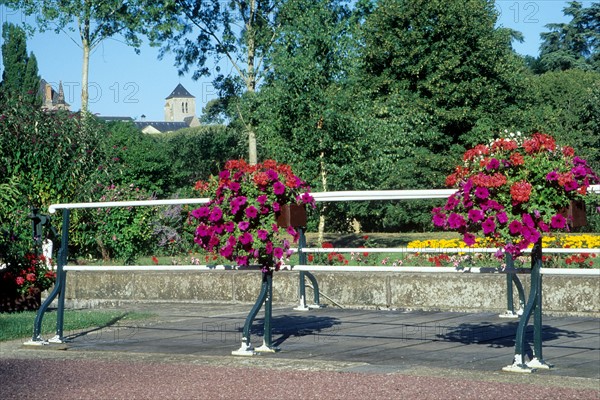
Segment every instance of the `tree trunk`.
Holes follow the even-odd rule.
[[[81,101],[81,112],[84,117],[88,110],[88,100],[89,96],[88,89],[88,79],[89,64],[90,48],[89,43],[86,39],[82,41],[83,49],[82,76]]]
[[[254,36],[254,27],[256,11],[256,1],[250,1],[250,16],[246,25],[247,37],[247,53],[246,84],[247,92],[254,93],[256,89],[256,73],[255,68],[256,44]],[[248,136],[248,160],[250,165],[257,165],[257,152],[256,133],[251,121],[247,124]]]
[[[318,232],[318,246],[322,245],[324,239],[325,221],[325,212],[327,208],[327,203],[324,203],[321,209],[321,212],[319,217]],[[327,174],[325,166],[324,157],[324,151],[321,151],[320,156],[320,171],[322,183],[323,190],[325,193],[328,189],[327,181]]]

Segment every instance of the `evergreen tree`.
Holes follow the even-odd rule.
[[[40,79],[38,75],[37,61],[33,53],[27,56],[26,39],[26,35],[23,29],[11,23],[4,23],[2,29],[2,35],[3,41],[2,48],[2,57],[4,68],[2,75],[2,81],[0,85],[4,96],[16,98],[27,103],[34,103],[39,104],[38,92]]]
[[[591,7],[585,9],[580,2],[572,1],[563,10],[564,15],[571,16],[571,21],[567,23],[553,23],[545,26],[551,30],[541,34],[542,41],[539,60],[544,72],[572,69],[595,70],[600,72],[600,3],[593,3]]]

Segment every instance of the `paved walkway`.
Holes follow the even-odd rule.
[[[517,322],[488,313],[411,312],[372,310],[343,310],[331,307],[307,312],[294,311],[289,307],[273,307],[273,341],[282,350],[277,353],[246,357],[233,357],[230,352],[240,347],[244,322],[251,305],[171,304],[133,305],[128,308],[152,311],[158,316],[149,321],[124,321],[113,326],[87,332],[65,332],[70,342],[65,345],[50,345],[39,348],[22,347],[20,342],[0,343],[0,377],[7,374],[9,362],[13,370],[23,368],[31,374],[36,365],[51,369],[54,362],[77,375],[88,369],[105,373],[106,367],[93,366],[89,363],[109,363],[114,368],[126,368],[122,363],[139,362],[146,366],[129,379],[148,380],[156,384],[173,375],[163,371],[158,378],[148,371],[160,365],[164,370],[183,363],[207,378],[212,373],[222,374],[231,369],[237,371],[227,379],[232,383],[246,374],[272,376],[268,371],[277,371],[278,376],[290,375],[289,382],[308,374],[306,384],[297,389],[284,384],[280,396],[274,387],[268,390],[271,398],[357,398],[368,385],[355,385],[363,379],[373,385],[377,381],[403,383],[378,397],[373,389],[363,394],[374,398],[388,398],[392,394],[419,394],[419,398],[489,398],[507,398],[524,395],[528,398],[580,398],[600,399],[600,319],[543,317],[544,360],[555,365],[553,370],[527,374],[501,373],[501,368],[512,363]],[[261,398],[259,382],[233,392],[233,398]],[[27,397],[23,387],[11,389],[3,383],[0,387],[0,398]],[[260,313],[252,329],[252,345],[262,345],[262,322]],[[212,398],[199,393],[167,391],[167,398]],[[75,386],[71,392],[50,392],[68,398],[72,394],[89,398],[84,386]],[[91,393],[114,398],[132,397],[132,392],[120,391],[102,392],[97,390]],[[147,398],[162,392],[155,388],[148,392],[133,392],[133,398]],[[331,385],[351,378],[352,384],[334,390]],[[329,384],[310,395],[329,373]],[[129,375],[121,373],[116,378],[112,375],[102,378],[107,382]],[[212,395],[228,393],[223,387]],[[181,368],[171,372],[181,378]],[[384,383],[377,385],[378,390],[387,387]],[[321,397],[333,389],[332,395]],[[411,390],[411,380],[417,380]]]

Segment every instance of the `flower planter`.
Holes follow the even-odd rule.
[[[29,310],[38,310],[41,304],[41,290],[35,287],[31,292],[26,294],[12,293],[4,293],[0,294],[0,312],[17,312]]]
[[[280,211],[276,213],[276,218],[278,226],[286,228],[291,226],[292,227],[301,227],[306,226],[307,218],[306,209],[304,205],[286,204],[280,207]]]
[[[586,211],[585,207],[585,203],[581,201],[571,201],[568,207],[566,207],[560,210],[560,214],[567,219],[568,224],[571,228],[575,228],[587,225]]]

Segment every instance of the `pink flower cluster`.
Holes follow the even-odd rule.
[[[465,153],[462,166],[456,168],[454,173],[447,178],[446,182],[458,187],[458,191],[449,197],[444,207],[433,208],[433,224],[437,227],[461,233],[466,244],[470,246],[475,243],[475,234],[481,232],[487,237],[494,238],[497,244],[515,257],[531,244],[540,240],[543,233],[553,230],[569,229],[569,222],[561,212],[571,201],[583,199],[589,186],[599,182],[598,176],[591,170],[586,161],[574,155],[572,147],[559,147],[551,136],[535,132],[529,139],[497,139],[489,145],[478,145]]]
[[[192,211],[191,215],[199,221],[195,234],[195,242],[204,249],[242,266],[248,265],[255,261],[263,266],[263,270],[278,269],[281,264],[281,259],[290,255],[290,240],[282,237],[279,227],[276,222],[276,215],[284,204],[293,204],[314,205],[314,200],[306,183],[292,173],[291,166],[270,160],[252,166],[242,160],[228,161],[218,177],[212,177],[208,183],[197,183],[196,187],[211,198],[210,202],[205,206]],[[290,234],[294,242],[298,240],[299,234],[295,228],[289,226],[284,233]]]

